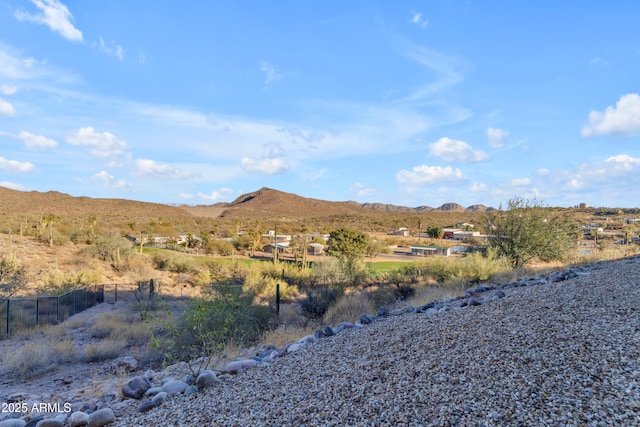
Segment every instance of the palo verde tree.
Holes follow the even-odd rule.
[[[329,236],[327,254],[335,256],[341,261],[344,273],[348,279],[352,286],[357,286],[366,276],[367,272],[361,260],[366,253],[369,245],[369,237],[362,232],[346,228],[341,228],[331,232]]]
[[[508,201],[506,210],[498,210],[487,213],[485,217],[485,228],[488,235],[488,247],[495,249],[498,256],[506,257],[514,268],[519,268],[532,260],[549,261],[561,260],[566,254],[568,248],[575,247],[577,236],[577,228],[566,215],[559,211],[545,206],[537,200],[528,200],[518,197]]]

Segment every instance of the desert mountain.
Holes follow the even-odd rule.
[[[112,217],[129,218],[153,218],[178,219],[193,218],[191,214],[180,208],[163,204],[144,202],[122,199],[107,199],[83,197],[76,197],[55,191],[43,192],[32,191],[26,192],[10,189],[0,186],[0,214],[12,216],[21,215],[35,216],[52,214],[67,218],[85,217],[91,215],[106,214]]]
[[[68,218],[86,217],[92,215],[107,215],[112,218],[126,219],[131,218],[162,218],[166,220],[188,220],[196,217],[221,218],[239,218],[244,217],[292,219],[378,213],[394,213],[398,214],[436,212],[483,212],[489,209],[481,205],[474,205],[466,208],[456,203],[447,203],[435,209],[428,206],[409,207],[378,203],[359,203],[352,201],[335,202],[303,197],[298,195],[264,187],[256,191],[242,195],[230,203],[218,203],[211,205],[179,206],[122,199],[107,199],[83,197],[76,197],[55,191],[43,192],[30,191],[26,192],[0,187],[0,214],[11,216],[29,215],[33,216],[53,214]]]

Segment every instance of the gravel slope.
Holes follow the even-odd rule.
[[[506,297],[483,305],[429,315],[414,313],[380,319],[360,329],[351,329],[266,365],[241,372],[236,376],[192,397],[177,397],[144,414],[134,414],[115,423],[120,426],[193,426],[197,425],[244,426],[412,426],[445,425],[509,426],[528,425],[640,425],[640,257],[593,266],[589,272],[562,282],[505,289]]]

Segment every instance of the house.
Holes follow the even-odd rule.
[[[324,251],[325,245],[324,245],[317,243],[310,243],[307,248],[307,253],[310,255],[320,255],[324,253]]]
[[[446,239],[454,239],[454,233],[462,231],[461,229],[457,228],[444,228],[443,231],[443,238]]]
[[[278,253],[282,253],[290,251],[289,250],[290,245],[289,243],[291,242],[279,242],[276,244],[270,243],[266,245],[263,246],[263,252],[272,253],[274,252],[276,245],[277,247]]]
[[[410,231],[405,227],[401,227],[396,230],[388,234],[392,235],[406,237],[410,236]]]
[[[418,245],[410,245],[411,255],[428,257],[431,256],[438,256],[436,255],[445,256],[451,256],[451,248],[447,247]]]
[[[453,232],[453,239],[456,240],[465,240],[480,236],[480,232],[464,231],[457,231]]]

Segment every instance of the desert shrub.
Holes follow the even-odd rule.
[[[80,359],[85,362],[97,362],[116,358],[121,356],[126,347],[126,343],[120,340],[109,338],[97,342],[88,344],[84,348]]]
[[[416,292],[415,288],[414,288],[409,285],[403,284],[404,285],[395,286],[391,289],[393,289],[393,293],[396,300],[406,300],[413,297],[414,296]]]
[[[53,356],[53,350],[44,342],[29,342],[10,352],[4,352],[0,357],[1,363],[0,365],[4,375],[14,375],[24,379],[32,378],[45,373],[53,369],[56,365],[56,361]]]
[[[8,297],[14,294],[18,289],[26,280],[26,276],[27,276],[25,267],[18,263],[13,253],[0,255],[0,297]]]
[[[356,292],[358,293],[346,294],[337,300],[335,304],[331,305],[323,317],[323,323],[333,325],[345,321],[353,322],[360,318],[364,314],[373,312],[373,304],[367,296],[366,292]]]
[[[216,359],[228,343],[233,342],[243,345],[256,342],[271,324],[272,318],[272,312],[270,308],[253,304],[254,295],[243,293],[240,286],[233,286],[228,282],[222,282],[211,287],[203,298],[194,301],[184,313],[181,319],[174,323],[166,322],[164,325],[167,331],[166,340],[156,339],[154,346],[165,349],[165,362],[187,361],[194,376]]]
[[[331,257],[327,257],[314,263],[309,279],[309,283],[312,285],[316,285],[320,284],[325,285],[337,285],[342,279],[341,263],[335,258]]]
[[[109,234],[96,235],[92,245],[88,246],[85,250],[87,253],[103,261],[110,263],[113,268],[117,270],[120,269],[120,265],[123,258],[128,256],[132,248],[130,242],[125,238],[116,233]]]
[[[137,344],[142,344],[149,341],[152,334],[148,324],[139,320],[133,313],[123,316],[122,314],[104,313],[96,320],[95,324],[91,326],[90,331],[92,337],[100,339],[109,339],[123,342],[126,346]]]
[[[327,287],[323,287],[313,290],[307,291],[306,296],[298,301],[299,303],[302,315],[311,320],[319,319],[323,317],[331,305],[336,302],[337,296],[337,292],[334,290]]]
[[[102,276],[98,270],[84,270],[76,272],[70,272],[66,273],[58,270],[53,270],[45,277],[43,291],[48,294],[55,295],[61,295],[74,290],[92,287],[100,283]]]
[[[167,255],[163,253],[159,252],[155,252],[152,256],[152,262],[155,269],[163,271],[168,270],[170,265],[170,261]]]

